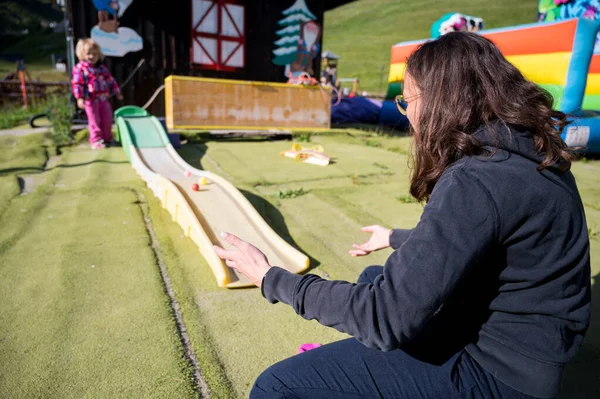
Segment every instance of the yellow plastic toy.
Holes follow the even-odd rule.
[[[279,155],[288,157],[300,162],[308,163],[323,166],[327,166],[330,162],[330,157],[324,153],[324,149],[321,145],[317,145],[311,148],[303,148],[299,143],[294,143],[291,150],[283,151]]]

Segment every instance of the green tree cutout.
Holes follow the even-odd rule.
[[[278,25],[282,28],[276,31],[278,38],[274,43],[277,48],[272,52],[275,56],[272,61],[275,65],[286,66],[286,74],[290,64],[296,60],[296,55],[298,43],[300,36],[300,23],[318,19],[308,8],[304,0],[296,0],[293,5],[282,12],[284,18],[278,21]]]

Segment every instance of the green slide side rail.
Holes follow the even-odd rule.
[[[120,142],[130,160],[129,147],[132,145],[137,148],[165,148],[170,142],[166,132],[159,120],[140,107],[132,106],[125,106],[116,110],[114,114],[117,128],[117,140]]]

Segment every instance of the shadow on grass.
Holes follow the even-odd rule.
[[[17,174],[23,174],[38,173],[43,172],[46,170],[42,168],[32,167],[21,167],[19,168],[14,168],[0,169],[0,176],[4,175]]]
[[[201,165],[201,161],[202,157],[206,154],[207,150],[207,146],[203,140],[191,140],[186,144],[182,145],[177,151],[180,156],[189,164],[193,167],[198,169],[202,169]]]
[[[572,398],[577,399],[600,398],[600,274],[593,277],[594,283],[592,290],[592,324],[589,329],[583,346],[571,363],[567,366],[561,394],[558,398]]]
[[[293,239],[288,229],[283,216],[279,210],[268,201],[256,194],[246,190],[240,189],[241,192],[269,225],[273,230],[289,244],[301,252],[308,256],[310,261],[309,270],[316,268],[320,262],[301,249],[299,245]],[[179,155],[189,164],[193,167],[201,169],[201,159],[206,153],[207,147],[203,140],[197,141],[189,142],[178,150]]]
[[[293,139],[293,135],[288,133],[282,134],[277,134],[261,135],[246,137],[238,135],[232,134],[211,135],[203,132],[196,133],[192,133],[182,134],[182,139],[187,140],[187,144],[198,145],[207,142],[259,142],[282,141],[289,141]]]
[[[320,265],[320,262],[305,251],[296,243],[290,234],[283,216],[279,210],[268,201],[260,196],[245,190],[240,190],[241,192],[258,212],[272,229],[291,246],[308,256],[310,263],[307,272],[315,268]]]
[[[58,165],[54,167],[46,169],[44,170],[49,171],[54,169],[67,168],[71,168],[76,167],[85,166],[96,163],[118,164],[128,164],[131,162],[127,161],[118,161],[98,160],[95,160],[87,162],[70,164],[64,164]]]
[[[409,130],[408,130],[393,126],[371,124],[359,123],[352,123],[348,124],[332,124],[332,129],[350,129],[359,130],[368,133],[375,133],[384,136],[398,137],[409,136],[410,134]]]
[[[46,169],[42,167],[24,167],[14,168],[0,169],[0,175],[12,174],[31,173],[37,173],[50,171],[56,169],[69,168],[84,166],[96,163],[122,164],[130,163],[128,161],[118,161],[96,160],[87,162],[72,164],[63,164],[52,167]]]

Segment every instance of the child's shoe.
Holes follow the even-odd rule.
[[[91,144],[91,148],[95,150],[98,149],[102,149],[106,147],[102,139]]]

